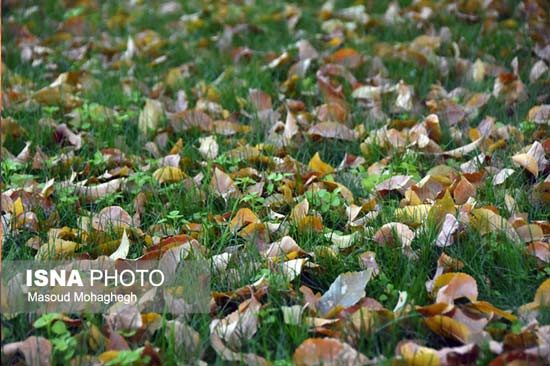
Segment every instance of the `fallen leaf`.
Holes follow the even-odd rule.
[[[92,221],[92,227],[97,230],[102,231],[106,231],[110,229],[127,228],[132,227],[132,218],[122,207],[118,206],[110,206],[102,209],[98,214],[93,216]]]
[[[426,325],[434,332],[442,336],[462,342],[464,344],[468,342],[470,338],[471,333],[467,326],[449,317],[441,315],[436,315],[425,319]]]
[[[418,226],[425,222],[429,215],[431,210],[432,206],[427,204],[421,204],[417,205],[411,205],[401,208],[395,210],[395,215],[396,219],[405,224],[414,227]]]
[[[210,136],[206,137],[203,137],[199,138],[200,148],[199,146],[199,151],[201,155],[204,159],[211,160],[215,159],[218,155],[219,147],[214,137],[215,136]]]
[[[370,279],[373,271],[371,268],[367,270],[358,272],[349,272],[340,274],[321,298],[317,304],[317,308],[320,310],[321,314],[327,314],[332,309],[338,306],[345,308],[354,305],[358,301],[365,296],[365,287]]]
[[[2,346],[2,354],[6,357],[12,357],[18,352],[22,353],[25,360],[25,364],[29,366],[47,366],[51,365],[52,351],[52,345],[48,339],[41,337],[32,336],[23,341],[10,343],[9,343]]]
[[[502,184],[506,181],[507,177],[508,178],[515,173],[515,170],[507,168],[503,169],[501,169],[493,178],[492,182],[494,186]]]
[[[539,124],[550,124],[550,104],[545,105],[534,106],[529,110],[527,119],[532,122]]]
[[[408,366],[438,366],[442,365],[440,358],[436,350],[426,347],[420,346],[415,343],[411,341],[405,341],[398,344],[396,351],[397,354],[402,357],[402,358]]]
[[[298,222],[306,217],[308,213],[309,209],[309,204],[308,200],[305,198],[293,208],[290,215],[291,220]]]
[[[77,242],[60,239],[55,239],[49,241],[41,246],[38,250],[35,256],[35,260],[45,260],[60,259],[72,256],[80,246]]]
[[[344,140],[349,141],[353,141],[357,139],[357,134],[352,130],[345,125],[341,123],[335,122],[322,122],[313,126],[308,130],[308,134],[315,138],[316,137],[328,138]]]
[[[530,172],[533,176],[538,176],[539,170],[537,162],[534,157],[530,155],[527,153],[520,153],[522,154],[517,154],[513,156],[512,155],[512,160],[518,165]]]
[[[188,325],[178,320],[171,320],[166,323],[165,334],[166,338],[171,339],[173,338],[175,352],[182,358],[186,360],[191,361],[200,357],[201,345],[200,334]]]
[[[253,297],[240,304],[238,309],[222,319],[214,319],[210,325],[210,333],[219,336],[231,349],[239,349],[244,343],[244,341],[249,339],[256,333],[258,325],[258,313],[262,305]]]
[[[384,195],[392,191],[397,191],[402,194],[404,194],[406,190],[416,183],[411,176],[396,175],[384,181],[376,186],[376,191],[382,195]]]
[[[71,145],[77,150],[82,147],[82,138],[80,134],[76,134],[70,130],[66,124],[61,124],[56,127],[54,136],[56,140],[60,143],[68,142]]]
[[[483,235],[493,232],[497,231],[501,231],[505,233],[509,239],[515,242],[519,242],[520,238],[518,236],[516,232],[510,224],[504,218],[490,210],[485,208],[480,208],[472,210],[471,214],[470,221],[471,226],[479,231]]]
[[[455,187],[453,193],[454,198],[455,202],[459,205],[466,203],[470,197],[475,197],[476,193],[476,187],[465,178],[461,177],[460,181],[458,183]]]
[[[141,111],[139,115],[138,122],[138,128],[142,134],[147,135],[150,131],[154,131],[158,127],[162,117],[164,113],[162,105],[160,101],[148,98],[146,98],[144,107]]]
[[[481,137],[469,144],[463,146],[459,148],[441,153],[439,155],[451,156],[452,157],[456,158],[460,158],[479,148],[482,144],[484,140],[484,136],[481,136]]]
[[[471,301],[477,301],[478,291],[477,284],[474,278],[467,274],[458,272],[451,272],[449,273],[445,273],[436,278],[434,282],[434,286],[432,292],[436,294],[436,303],[442,303],[453,304],[454,300],[462,297],[466,297]]]
[[[130,244],[128,237],[126,233],[126,229],[125,231],[124,229],[122,238],[119,247],[108,257],[112,260],[122,259],[126,259],[127,256],[129,252]]]
[[[238,189],[231,177],[221,170],[216,167],[212,176],[211,185],[215,192],[222,196],[226,200],[231,196],[238,194]]]
[[[375,234],[373,238],[378,244],[383,245],[395,246],[398,245],[402,246],[404,248],[410,247],[413,240],[415,236],[414,232],[406,225],[401,223],[395,222],[391,222],[383,225]]]
[[[165,166],[158,169],[153,173],[153,177],[157,182],[161,184],[166,183],[176,183],[181,181],[185,178],[185,174],[184,174],[179,167]]]
[[[309,169],[322,175],[326,175],[331,173],[334,172],[334,168],[328,164],[322,161],[320,157],[318,151],[311,159],[308,164]]]
[[[240,208],[230,222],[229,227],[232,231],[238,231],[243,227],[249,224],[254,223],[259,223],[260,221],[254,212],[248,208]]]
[[[296,366],[357,366],[371,364],[373,363],[365,356],[357,351],[348,344],[333,338],[311,338],[304,341],[295,351],[293,357],[293,361]]]
[[[457,231],[459,227],[459,223],[455,216],[450,214],[446,214],[444,219],[443,224],[439,233],[436,240],[436,245],[439,247],[445,247],[449,246],[453,244],[453,234]]]

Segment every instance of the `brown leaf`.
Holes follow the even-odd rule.
[[[344,124],[336,122],[322,122],[313,126],[308,130],[308,134],[314,138],[318,137],[327,138],[341,139],[342,140],[353,141],[357,139],[357,135],[355,131],[352,130]]]
[[[293,356],[293,361],[296,366],[358,366],[362,365],[373,364],[367,357],[357,351],[348,344],[333,338],[310,338],[303,342],[296,350]]]
[[[253,106],[258,112],[272,109],[272,105],[271,96],[261,90],[257,89],[251,89],[249,92],[249,97],[250,101]]]
[[[70,241],[57,238],[56,239],[47,241],[48,243],[41,245],[39,249],[35,256],[35,259],[40,260],[62,259],[63,258],[72,256],[79,247],[80,245],[74,241]]]
[[[453,193],[454,198],[455,202],[459,205],[464,204],[471,197],[475,197],[476,193],[476,187],[465,178],[461,177],[460,181],[458,183],[455,187]]]
[[[143,321],[139,310],[137,306],[133,304],[126,304],[122,302],[119,302],[110,307],[108,311],[105,315],[105,321],[109,326],[112,332],[125,331],[132,330],[136,330],[140,329],[143,325]]]
[[[258,324],[258,313],[262,305],[253,297],[240,304],[238,309],[223,319],[214,319],[210,325],[210,332],[221,338],[225,342],[228,347],[235,350],[239,348],[249,339],[254,335],[257,330]]]
[[[376,190],[379,194],[384,195],[392,191],[397,191],[403,195],[407,189],[416,183],[411,176],[396,175],[384,181],[376,186]]]
[[[546,243],[538,241],[536,242],[530,243],[527,247],[527,252],[532,255],[534,256],[544,263],[550,263],[550,246]]]
[[[528,225],[524,225],[516,228],[516,232],[517,232],[519,237],[522,241],[526,243],[543,240],[544,234],[542,229],[539,225],[535,224],[530,224]]]
[[[363,61],[362,55],[358,53],[355,49],[351,48],[341,48],[329,56],[329,61],[333,63],[340,64],[348,68],[352,69],[358,67]]]
[[[395,222],[384,224],[376,233],[373,238],[378,244],[383,245],[395,246],[398,245],[402,246],[404,248],[410,247],[413,240],[415,236],[414,232],[406,225],[401,223]]]
[[[235,195],[239,193],[238,189],[231,177],[221,170],[216,167],[213,174],[211,182],[211,186],[214,190],[216,192],[226,200],[231,196]]]
[[[124,228],[128,228],[132,226],[132,218],[122,207],[118,206],[110,206],[104,208],[96,215],[92,218],[92,227],[97,230],[102,231],[106,231],[110,229]]]
[[[52,347],[50,341],[42,337],[31,336],[24,341],[11,343],[2,346],[2,354],[7,357],[14,356],[18,351],[24,356],[26,365],[31,366],[47,366],[51,365]]]
[[[309,204],[308,200],[305,198],[293,208],[290,215],[290,219],[293,220],[297,222],[302,219],[305,218],[309,210]]]
[[[535,106],[533,107],[529,110],[527,119],[532,122],[534,122],[538,124],[550,124],[550,104],[545,104],[547,105],[543,105]]]
[[[173,336],[174,342],[174,350],[179,356],[187,360],[192,360],[200,357],[201,345],[200,336],[198,332],[188,325],[178,320],[171,320],[166,323],[165,337],[169,339]]]
[[[82,145],[82,139],[80,134],[76,134],[70,130],[66,124],[61,124],[56,127],[54,136],[57,142],[60,143],[68,142],[70,144],[75,147],[76,150],[80,149]]]

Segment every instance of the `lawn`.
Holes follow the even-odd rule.
[[[102,311],[28,310],[9,308],[8,283],[14,273],[2,272],[1,365],[347,365],[550,365],[550,6],[547,1],[292,1],[6,0],[2,2],[1,251],[2,268],[12,262],[35,267],[62,260],[71,263],[110,261],[116,266],[153,262],[167,272],[186,267],[179,286],[160,288],[149,301],[159,308],[151,311],[136,303],[111,304]],[[180,290],[206,294],[200,310],[176,310],[171,296]]]

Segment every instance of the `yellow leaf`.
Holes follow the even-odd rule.
[[[546,306],[546,307],[550,306],[550,279],[547,279],[541,284],[537,290],[534,298],[534,302],[538,304],[540,306]]]
[[[449,214],[456,217],[456,212],[455,203],[448,189],[445,193],[441,199],[437,200],[431,208],[429,214],[429,219],[434,221],[438,223],[443,221],[446,215]]]
[[[38,251],[35,257],[37,260],[48,259],[61,258],[73,254],[78,249],[79,245],[78,243],[71,241],[59,239],[55,239],[55,240],[41,246]]]
[[[23,213],[24,211],[24,207],[21,199],[20,197],[14,202],[13,206],[14,212],[14,216],[16,217]]]
[[[407,225],[415,227],[421,225],[428,217],[430,211],[431,205],[425,204],[409,206],[395,210],[396,219],[401,222]]]
[[[473,209],[471,214],[472,214],[470,222],[472,226],[479,231],[481,235],[497,231],[504,231],[508,237],[512,240],[516,242],[520,240],[518,235],[511,225],[504,218],[490,210],[485,208]]]
[[[334,168],[328,164],[322,161],[318,152],[311,158],[311,159],[308,165],[308,168],[322,175],[330,174],[330,173],[334,172]]]
[[[442,365],[438,354],[436,350],[426,347],[420,346],[410,341],[409,341],[399,346],[399,352],[405,361],[406,365],[411,366],[437,366]]]
[[[526,153],[521,153],[523,154],[517,154],[512,157],[512,160],[517,164],[525,169],[535,176],[538,176],[539,168],[538,169],[538,164],[535,158],[532,156]]]
[[[441,315],[436,315],[425,320],[426,325],[435,333],[447,338],[453,339],[459,341],[463,343],[467,343],[469,339],[471,334],[469,328],[465,325],[460,322],[453,319],[449,317]]]
[[[184,173],[178,168],[169,166],[167,167],[163,167],[156,170],[153,174],[154,179],[158,182],[162,184],[163,183],[172,183],[182,181],[185,177]]]
[[[298,228],[301,231],[310,231],[321,232],[323,229],[323,225],[321,217],[309,215],[302,218],[297,222]]]
[[[472,306],[479,311],[488,314],[492,313],[495,314],[512,322],[517,320],[517,317],[510,313],[497,308],[495,306],[488,302],[484,301],[475,301],[477,302],[472,302],[471,306]]]
[[[104,352],[98,356],[99,361],[104,364],[115,359],[118,355],[120,351],[116,350],[112,350]]]

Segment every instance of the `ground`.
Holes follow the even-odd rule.
[[[142,1],[46,0],[2,3],[2,261],[95,260],[108,256],[119,262],[163,258],[177,250],[180,262],[201,262],[210,278],[208,305],[199,312],[176,317],[168,306],[163,312],[145,312],[130,304],[105,314],[77,313],[17,314],[2,310],[2,364],[105,364],[109,365],[182,364],[358,365],[362,364],[463,365],[545,364],[550,356],[549,300],[550,130],[550,5],[545,1],[294,1]],[[120,324],[126,313],[140,316],[139,324]]]

